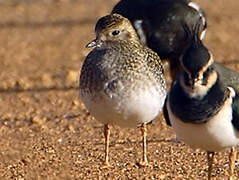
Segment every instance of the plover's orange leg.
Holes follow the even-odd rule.
[[[105,143],[105,159],[103,165],[103,166],[107,167],[110,166],[109,161],[109,147],[110,135],[110,131],[109,126],[107,123],[105,126],[104,124],[104,129]]]
[[[147,126],[144,122],[141,127],[142,137],[142,145],[143,149],[142,156],[143,154],[142,160],[139,164],[141,165],[139,166],[146,166],[148,165],[147,154]]]

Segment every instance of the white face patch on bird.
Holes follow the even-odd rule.
[[[205,80],[203,79],[208,77],[204,77],[204,74],[213,63],[214,62],[212,54],[209,52],[210,55],[208,61],[199,68],[197,69],[190,69],[190,67],[185,64],[181,61],[181,65],[182,65],[184,71],[187,73],[188,77],[189,84],[191,85],[191,88],[193,88],[198,85],[202,85],[204,84],[203,80]],[[191,64],[197,63],[191,59]]]
[[[198,72],[197,78],[192,79],[191,80],[187,74],[186,76],[187,78],[184,76],[181,76],[180,81],[180,83],[186,93],[192,98],[196,98],[200,99],[204,97],[217,81],[218,77],[218,75],[216,71],[211,66],[213,62],[214,61],[210,60],[207,65],[203,67],[199,73]]]
[[[138,37],[136,32],[131,24],[129,20],[118,14],[112,14],[103,17],[98,20],[95,27],[96,39],[95,39],[89,43],[86,47],[89,48],[96,46],[100,46],[106,41],[117,41],[121,40],[130,41],[138,41]]]
[[[193,85],[190,84],[189,86],[188,84],[185,80],[183,76],[181,76],[180,81],[180,83],[184,90],[190,97],[195,98],[195,97],[199,98],[199,99],[204,97],[210,89],[216,82],[218,77],[217,72],[214,70],[213,69],[207,76],[206,80],[204,79],[196,81],[195,80]]]

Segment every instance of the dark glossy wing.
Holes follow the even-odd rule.
[[[238,95],[239,95],[239,73],[228,68],[218,63],[214,63],[214,67],[215,67],[220,77],[225,84],[226,86],[231,87],[235,90]]]
[[[235,128],[239,131],[239,73],[236,72],[218,63],[214,63],[214,65],[220,77],[227,87],[229,87],[233,88],[236,94],[236,95],[233,99],[232,110],[233,108],[233,118],[232,123]]]

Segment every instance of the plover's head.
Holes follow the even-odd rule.
[[[133,27],[128,19],[118,14],[110,14],[112,15],[107,15],[103,17],[100,18],[97,22],[95,27],[96,39],[89,43],[87,46],[88,47],[100,46],[104,41],[117,41],[121,40],[134,41],[139,41],[137,34]]]

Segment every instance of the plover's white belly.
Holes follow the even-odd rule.
[[[128,89],[127,91],[123,88],[118,92],[109,94],[104,91],[99,92],[93,97],[89,94],[84,94],[84,96],[81,95],[82,100],[87,108],[96,119],[105,124],[118,125],[122,127],[135,127],[143,123],[151,122],[158,114],[161,110],[163,106],[165,98],[165,91],[160,92],[156,87],[150,86],[146,87],[145,83],[142,88],[134,88],[131,90]],[[124,88],[129,88],[128,86]]]
[[[185,123],[176,117],[171,111],[169,107],[169,100],[167,103],[167,107],[171,124],[177,135],[177,137],[193,148],[200,148],[204,150],[211,151],[219,151],[229,147],[236,146],[239,142],[239,134],[233,126],[232,121],[231,123],[232,117],[231,98],[228,101],[217,114],[206,123],[199,124]]]

